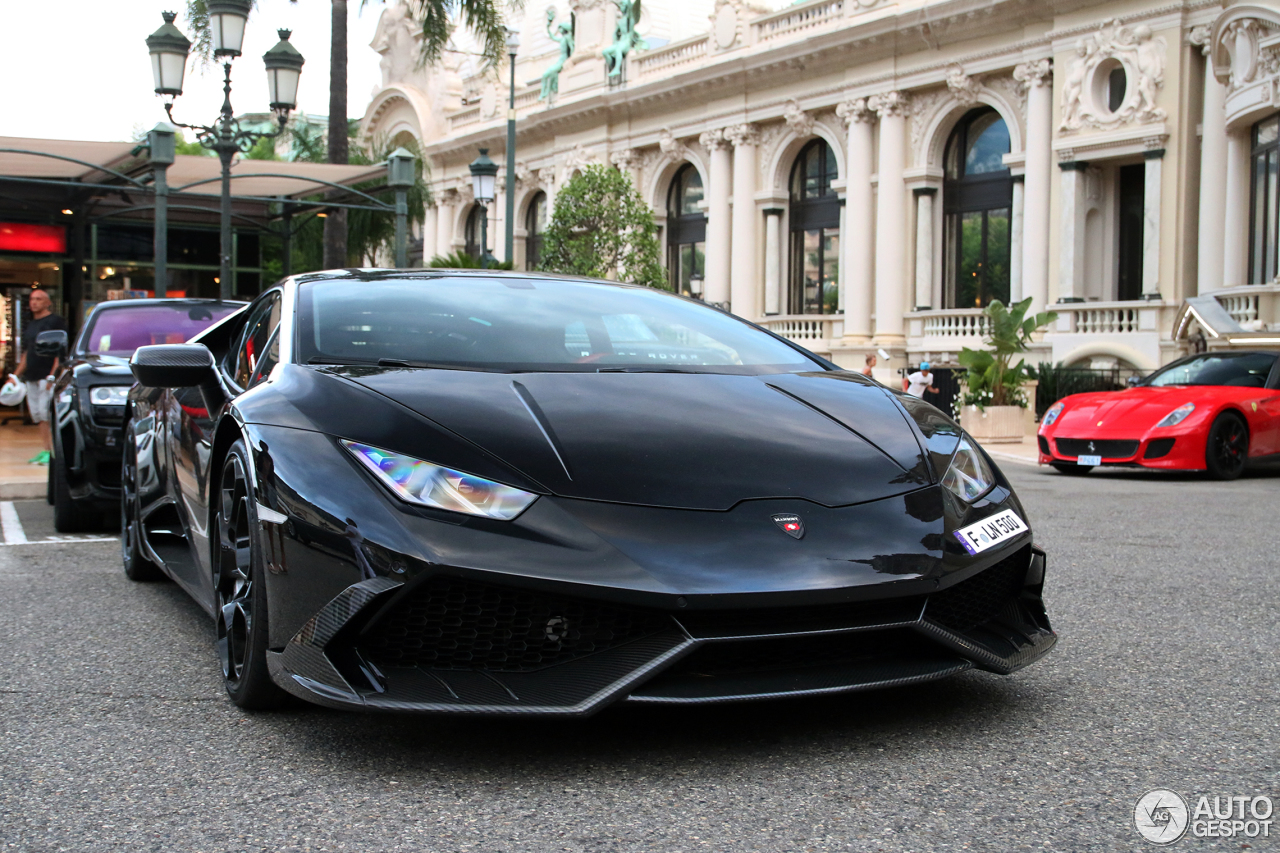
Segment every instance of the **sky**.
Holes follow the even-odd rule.
[[[0,136],[110,141],[126,141],[166,119],[161,99],[156,95],[145,38],[162,25],[161,11],[178,11],[177,24],[190,39],[192,35],[184,20],[185,0],[61,0],[55,4],[0,0],[0,32],[4,35],[6,80],[0,96]],[[278,41],[277,28],[292,29],[291,42],[306,58],[299,87],[299,109],[313,115],[327,115],[331,5],[327,0],[259,0],[249,20],[242,55],[232,65],[232,104],[237,114],[268,111],[266,75],[261,56]],[[348,30],[348,113],[351,118],[361,117],[380,78],[379,56],[369,47],[384,3],[369,0],[361,12],[359,0],[350,0]],[[192,124],[211,124],[222,104],[221,67],[202,68],[194,57],[189,63],[182,96],[175,101],[174,118]]]

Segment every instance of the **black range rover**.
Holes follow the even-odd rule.
[[[75,532],[113,526],[119,515],[122,427],[127,393],[134,380],[127,362],[139,345],[181,343],[243,306],[244,302],[200,299],[135,299],[100,303],[92,311],[58,377],[53,393],[51,419],[54,439],[49,468],[48,500],[54,506],[55,528],[60,532]],[[42,333],[37,346],[51,354],[66,355],[66,332]]]

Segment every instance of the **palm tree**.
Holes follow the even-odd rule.
[[[506,28],[502,12],[503,0],[406,0],[411,16],[422,28],[421,59],[424,64],[436,63],[445,48],[457,22],[472,31],[484,45],[485,57],[496,65],[505,53]],[[328,149],[328,163],[347,164],[349,159],[347,104],[347,0],[331,0],[332,12]],[[347,267],[347,215],[345,210],[335,210],[326,218],[324,232],[324,263],[326,268]],[[195,50],[208,59],[211,55],[211,41],[205,0],[187,0],[187,21],[195,36]],[[360,9],[364,7],[368,0],[360,0]],[[518,4],[523,0],[511,0]]]

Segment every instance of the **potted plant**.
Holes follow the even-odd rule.
[[[1057,320],[1057,313],[1046,312],[1026,317],[1033,299],[1027,298],[1007,308],[1000,300],[994,300],[983,309],[987,320],[985,342],[989,348],[982,350],[963,349],[959,357],[960,365],[966,369],[961,426],[982,443],[1005,443],[1020,442],[1024,434],[1028,402],[1024,387],[1030,378],[1023,359],[1011,365],[1013,357],[1028,350],[1033,334]]]

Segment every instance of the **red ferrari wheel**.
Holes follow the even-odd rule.
[[[1228,480],[1238,478],[1243,471],[1248,457],[1249,434],[1245,422],[1235,413],[1224,413],[1215,420],[1210,429],[1206,445],[1206,470],[1211,479]]]

